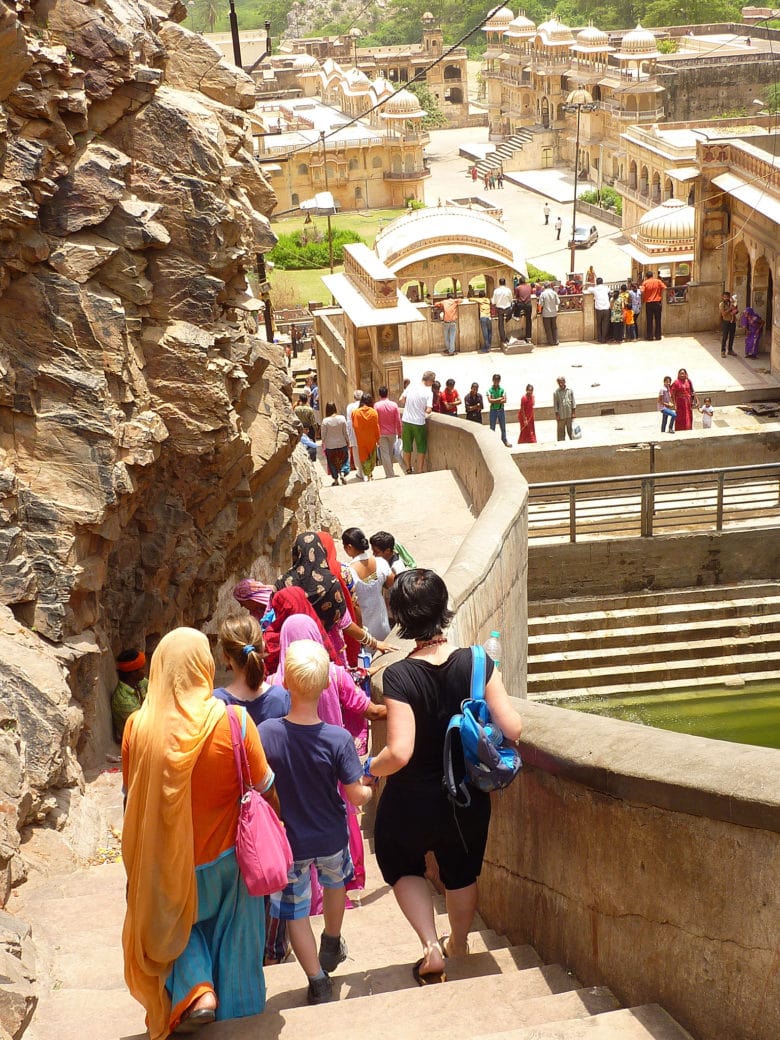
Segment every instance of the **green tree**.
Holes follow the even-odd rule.
[[[769,85],[764,92],[764,97],[768,110],[774,113],[780,111],[780,83],[775,82]]]
[[[679,0],[651,0],[646,4],[641,22],[647,27],[728,22],[739,22],[741,18],[741,4],[736,0],[687,0],[683,6]]]
[[[426,83],[421,82],[410,83],[408,89],[416,95],[422,109],[426,110],[426,115],[422,120],[421,124],[424,129],[433,129],[442,127],[447,125],[447,119],[441,110],[435,97]]]
[[[217,0],[197,0],[193,13],[194,20],[198,26],[202,31],[214,32],[217,23],[224,12],[225,5]]]

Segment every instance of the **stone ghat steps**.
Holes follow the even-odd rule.
[[[776,582],[755,582],[742,584],[720,585],[712,589],[695,588],[591,597],[580,597],[563,600],[540,600],[529,603],[529,632],[542,631],[535,626],[562,621],[564,615],[569,615],[580,630],[588,618],[592,616],[597,624],[599,619],[625,616],[635,620],[638,610],[647,610],[653,606],[671,610],[676,608],[689,609],[691,604],[713,609],[723,602],[735,602],[746,599],[759,601],[777,598],[778,586]],[[708,599],[708,592],[717,597],[712,603]]]
[[[747,681],[774,678],[780,642],[780,601],[776,584],[754,583],[707,590],[691,589],[604,598],[586,598],[555,602],[537,602],[529,605],[528,696],[550,698],[580,692],[626,693],[703,685],[717,685],[739,676]]]
[[[530,1029],[522,1028],[504,1032],[481,1034],[473,1040],[651,1040],[679,1040],[689,1035],[661,1008],[656,1005],[645,1005],[638,1007],[607,1012],[588,1018],[547,1023]]]
[[[531,675],[529,662],[528,695],[531,699],[565,690],[599,692],[602,686],[622,685],[623,692],[632,692],[636,684],[644,684],[646,688],[656,689],[662,686],[680,688],[689,685],[692,679],[707,677],[710,685],[717,685],[722,680],[737,676],[743,677],[746,672],[756,676],[766,672],[767,677],[776,670],[776,663],[767,659],[765,652],[727,657],[714,657],[710,661],[694,657],[688,660],[669,660],[669,649],[659,645],[659,652],[665,657],[648,663],[628,664],[623,660],[594,668],[587,657],[580,667]]]
[[[533,635],[533,649],[535,662],[556,653],[559,659],[574,651],[587,650],[596,652],[622,648],[640,648],[659,638],[665,643],[691,643],[699,637],[710,637],[730,643],[760,637],[770,637],[780,632],[780,601],[773,606],[763,603],[749,606],[741,615],[735,611],[734,605],[719,605],[714,609],[703,606],[689,610],[685,620],[671,621],[666,618],[685,617],[687,611],[681,610],[654,618],[636,614],[622,619],[623,625],[613,618],[601,616],[601,628],[587,626],[584,630],[567,624],[565,633],[550,631]],[[589,621],[594,625],[600,619],[592,617]],[[631,620],[641,623],[630,625],[624,623]],[[682,648],[675,646],[675,653],[683,652]]]
[[[679,682],[672,680],[659,683],[657,680],[644,682],[626,681],[625,677],[615,676],[620,680],[613,683],[600,683],[591,687],[586,685],[578,686],[574,692],[575,696],[621,697],[627,694],[638,695],[643,693],[654,694],[660,691],[679,692],[681,688]],[[714,686],[726,686],[733,684],[736,691],[744,684],[773,682],[780,685],[780,670],[775,661],[775,667],[760,671],[739,671],[740,683],[735,684],[733,675],[698,675],[687,678],[683,685],[685,690],[694,692],[698,689],[708,689]],[[573,695],[573,690],[563,688],[530,696],[530,700],[543,699],[545,703],[552,703],[559,700],[570,701]],[[589,677],[585,677],[582,682],[587,682]]]
[[[679,639],[667,639],[656,629],[650,631],[655,642],[629,637],[614,645],[602,645],[596,640],[572,640],[586,645],[551,653],[533,654],[533,674],[535,678],[564,669],[568,663],[582,663],[590,671],[601,668],[617,668],[628,670],[644,665],[678,664],[687,661],[693,661],[699,666],[711,665],[727,659],[748,659],[763,653],[768,657],[767,666],[771,667],[773,658],[780,654],[780,630],[774,628],[766,633],[756,633],[745,636],[728,634],[721,637],[712,634],[718,630],[714,627],[701,631],[691,630],[687,639],[678,633]]]

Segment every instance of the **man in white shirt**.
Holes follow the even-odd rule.
[[[379,418],[379,424],[380,434],[379,443],[381,458],[386,478],[394,477],[393,464],[395,441],[402,433],[402,425],[398,406],[388,398],[388,387],[380,386],[378,392],[378,398],[374,406]]]
[[[409,386],[399,402],[403,409],[402,434],[404,463],[408,474],[412,472],[411,455],[413,447],[417,449],[416,473],[423,471],[427,449],[427,419],[432,410],[433,396],[431,387],[435,379],[435,373],[427,370],[422,377],[422,383],[417,386]]]
[[[584,287],[583,294],[592,294],[594,298],[595,324],[595,330],[598,342],[606,343],[608,337],[610,320],[610,302],[609,289],[603,282],[603,278],[597,277],[595,285]]]
[[[499,283],[492,296],[491,302],[497,311],[499,339],[502,345],[506,344],[507,339],[505,326],[505,322],[511,317],[514,297],[512,290],[507,287],[505,278],[500,278]]]

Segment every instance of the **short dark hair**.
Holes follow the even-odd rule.
[[[373,406],[373,399],[370,393],[363,393],[360,401],[360,405],[364,407],[366,406],[371,407]]]
[[[369,543],[363,531],[355,527],[345,529],[342,535],[342,541],[343,545],[349,545],[361,552],[366,551],[369,547]]]
[[[298,397],[299,402],[306,404],[308,403],[308,398],[306,394],[299,394]]]
[[[398,575],[390,591],[390,606],[399,628],[399,633],[402,638],[420,640],[430,639],[442,633],[452,620],[453,612],[448,609],[448,590],[442,578],[432,570],[417,568],[404,571]]]
[[[505,278],[501,277],[503,278],[499,278],[499,285],[504,285],[507,283],[506,282]]]
[[[379,397],[384,398],[388,397],[388,388],[385,386],[380,386],[378,389],[378,393]]]
[[[603,278],[600,276],[599,275],[596,279],[596,284],[603,284]]]
[[[328,402],[326,405],[326,417],[332,416],[337,413],[337,409],[334,402]]]
[[[378,531],[370,537],[370,541],[371,547],[384,551],[393,551],[395,548],[395,539],[393,535],[385,531]]]

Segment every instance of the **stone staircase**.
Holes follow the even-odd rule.
[[[550,701],[583,692],[605,694],[727,684],[739,677],[747,682],[780,678],[780,591],[775,583],[721,586],[714,590],[693,589],[615,597],[529,603],[528,650],[528,697]]]
[[[528,129],[522,128],[501,143],[491,152],[476,163],[478,174],[483,177],[487,173],[498,170],[511,160],[515,152],[522,149],[523,145],[533,140],[533,134]]]
[[[403,1040],[593,1040],[690,1040],[689,1034],[656,1004],[622,1010],[612,993],[604,987],[585,987],[561,965],[543,965],[533,948],[512,945],[477,920],[470,938],[471,955],[447,960],[447,984],[418,988],[410,970],[420,955],[419,945],[369,856],[369,878],[361,906],[346,912],[343,933],[349,946],[349,958],[333,974],[337,1001],[315,1007],[306,1007],[304,975],[296,962],[266,968],[268,1001],[264,1015],[217,1024],[200,1031],[205,1040],[299,1040],[310,1036],[322,1040],[336,1040],[367,1035]],[[440,935],[449,931],[442,901],[437,902],[437,924]],[[321,921],[314,919],[315,936],[321,931]]]

